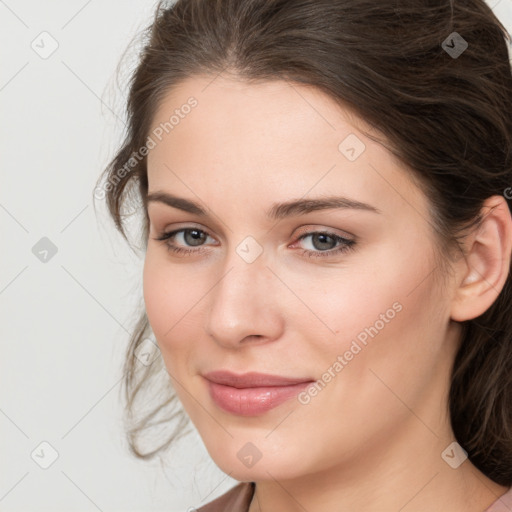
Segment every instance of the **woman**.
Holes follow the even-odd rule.
[[[127,138],[104,174],[107,204],[119,230],[125,235],[123,206],[135,197],[143,211],[142,239],[146,251],[143,277],[145,309],[129,346],[125,368],[132,451],[142,458],[158,454],[183,432],[185,418],[176,408],[178,398],[218,467],[241,484],[198,510],[265,511],[326,510],[492,512],[512,510],[512,290],[510,269],[512,248],[512,80],[504,29],[483,1],[415,0],[178,0],[174,6],[159,5],[130,87]],[[175,432],[152,451],[139,449],[139,434],[156,423],[178,419]],[[139,400],[156,395],[155,381],[163,376],[168,396],[138,423],[134,411]],[[162,358],[147,338],[153,332]]]

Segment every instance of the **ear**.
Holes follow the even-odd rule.
[[[465,256],[459,259],[456,265],[456,289],[452,300],[451,318],[456,321],[463,321],[475,318],[484,313],[494,302],[503,288],[509,275],[512,249],[512,217],[505,198],[497,195],[488,198],[481,209],[482,221],[474,231],[465,238]]]

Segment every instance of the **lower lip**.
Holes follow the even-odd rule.
[[[241,389],[215,383],[208,381],[210,396],[217,406],[225,411],[242,416],[253,416],[262,414],[278,406],[291,398],[295,397],[304,389],[313,383],[311,382],[304,382],[293,385],[249,388],[241,388]]]

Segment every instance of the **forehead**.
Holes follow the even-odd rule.
[[[153,129],[167,122],[174,113],[181,114],[179,120],[175,117],[171,131],[178,137],[182,133],[188,137],[193,129],[195,136],[204,138],[209,133],[226,134],[230,132],[241,139],[245,136],[250,135],[249,141],[270,143],[278,136],[277,144],[296,140],[301,137],[320,139],[326,139],[335,132],[354,131],[355,127],[371,128],[367,124],[350,110],[348,106],[341,107],[331,98],[316,88],[283,80],[252,82],[237,80],[220,76],[195,76],[179,83],[170,90],[161,102],[153,121]],[[192,102],[196,103],[192,109],[186,105]]]
[[[316,88],[281,80],[253,83],[217,76],[197,76],[178,83],[163,99],[153,120],[150,134],[156,143],[148,156],[149,190],[186,190],[186,183],[194,192],[212,195],[204,189],[216,190],[226,197],[251,192],[261,200],[272,192],[295,197],[338,192],[372,204],[384,211],[389,208],[412,208],[409,199],[416,203],[415,209],[426,209],[425,199],[410,178],[410,171],[384,147],[363,134],[381,135],[350,109],[342,106]]]

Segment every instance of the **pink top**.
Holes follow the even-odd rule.
[[[492,504],[485,512],[512,512],[512,486],[508,491]]]
[[[197,512],[248,512],[250,503],[254,494],[255,486],[253,482],[242,482],[237,485],[218,498],[198,509]],[[512,486],[506,493],[499,498],[488,508],[484,512],[512,512]]]

